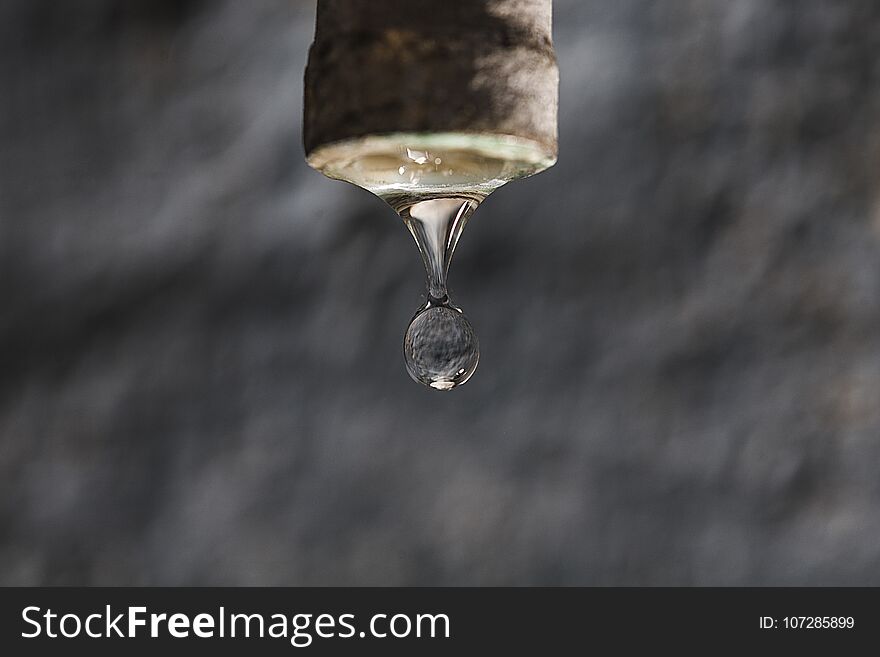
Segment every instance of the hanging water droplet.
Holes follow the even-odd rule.
[[[460,310],[449,305],[429,305],[417,313],[407,328],[404,340],[404,354],[407,371],[414,380],[438,390],[449,390],[466,382],[475,371],[479,360],[479,346],[477,337],[470,323]]]
[[[452,303],[447,288],[446,280],[452,256],[467,221],[479,204],[475,198],[453,197],[441,197],[400,205],[398,211],[412,234],[421,252],[427,275],[427,304],[414,316],[407,329],[404,339],[404,354],[407,371],[414,380],[438,390],[449,390],[466,382],[474,372],[479,360],[478,339],[470,323],[459,308]]]

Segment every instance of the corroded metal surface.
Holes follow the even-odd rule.
[[[552,44],[551,0],[491,0],[470,2],[438,2],[434,0],[323,0],[319,1],[315,40],[311,49],[305,84],[304,142],[307,154],[328,143],[369,135],[402,132],[460,132],[510,135],[539,142],[550,154],[557,152],[557,122],[558,72]]]

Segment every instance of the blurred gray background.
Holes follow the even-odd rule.
[[[481,337],[483,360],[466,387],[443,395],[411,383],[402,365],[401,335],[424,290],[416,246],[391,210],[366,192],[324,178],[304,165],[300,140],[302,76],[313,27],[313,1],[9,0],[0,8],[0,584],[490,585],[495,584],[880,584],[880,3],[872,1],[760,0],[557,0],[555,32],[561,69],[560,160],[555,169],[500,190],[479,209],[460,243],[450,283]]]

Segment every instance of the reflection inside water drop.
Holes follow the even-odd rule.
[[[404,354],[407,371],[414,380],[438,390],[449,390],[466,382],[475,371],[479,360],[479,346],[477,337],[470,323],[460,310],[450,304],[434,305],[429,305],[417,313],[407,329],[404,340]]]

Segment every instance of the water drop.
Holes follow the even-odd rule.
[[[479,360],[479,346],[477,337],[470,323],[459,309],[449,304],[436,306],[430,304],[415,315],[407,329],[404,340],[404,354],[407,371],[414,380],[438,390],[449,390],[466,382],[475,371]]]
[[[470,323],[459,308],[450,299],[446,282],[450,263],[456,246],[467,221],[480,203],[476,198],[454,197],[441,197],[401,204],[397,208],[419,247],[426,272],[428,302],[415,315],[407,328],[404,339],[404,354],[407,371],[414,380],[438,390],[449,390],[466,382],[474,372],[479,361],[479,346],[477,337]]]

